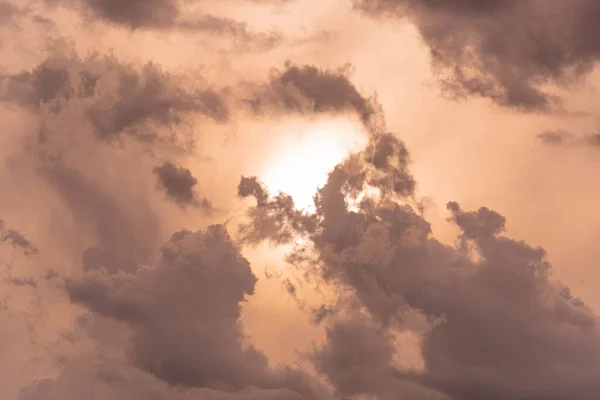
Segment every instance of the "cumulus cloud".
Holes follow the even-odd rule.
[[[439,73],[444,91],[457,98],[471,96],[487,98],[499,105],[525,111],[550,111],[561,106],[561,101],[547,85],[552,84],[562,86],[587,74],[599,59],[598,30],[595,20],[600,14],[600,8],[595,0],[548,2],[544,0],[523,1],[513,0],[472,1],[468,0],[435,1],[388,0],[355,0],[355,7],[364,12],[379,16],[385,15],[408,20],[415,25],[429,49],[434,68]]]
[[[233,392],[246,389],[251,386],[266,389],[280,390],[282,398],[314,398],[320,386],[305,374],[292,369],[271,370],[266,357],[251,345],[247,346],[239,320],[242,303],[253,293],[257,279],[251,270],[248,261],[243,258],[222,225],[214,225],[195,233],[187,231],[177,232],[161,249],[160,259],[155,265],[141,268],[134,273],[107,274],[99,271],[92,272],[80,278],[66,278],[66,289],[71,302],[85,306],[92,313],[121,321],[132,328],[131,352],[132,362],[139,368],[172,385],[218,389]]]
[[[502,236],[506,221],[501,214],[484,207],[476,211],[463,211],[457,202],[448,203],[451,220],[463,232],[456,247],[444,245],[433,237],[430,226],[411,206],[411,178],[405,167],[406,151],[397,151],[394,170],[385,170],[386,176],[400,176],[403,190],[397,191],[383,179],[369,179],[369,175],[390,164],[371,155],[391,153],[367,150],[335,168],[316,198],[315,226],[308,229],[301,227],[294,233],[307,239],[309,244],[289,257],[310,266],[307,271],[354,295],[369,317],[343,319],[330,326],[326,343],[315,354],[317,364],[339,393],[345,395],[367,394],[384,398],[397,398],[401,393],[411,398],[467,399],[494,398],[521,398],[542,399],[555,398],[592,399],[599,389],[594,378],[599,373],[600,333],[597,316],[565,286],[551,279],[551,268],[543,249]],[[411,330],[405,324],[407,313],[419,313],[430,326],[421,333],[424,370],[406,370],[393,364],[391,357],[396,351],[390,340],[392,332]],[[402,148],[393,135],[383,141],[375,136],[370,141],[392,149]],[[284,210],[279,215],[291,224],[294,218]],[[377,195],[364,194],[367,187],[378,189]],[[348,353],[351,342],[355,345],[353,356]],[[286,231],[279,238],[291,237]],[[351,201],[362,196],[358,204]]]

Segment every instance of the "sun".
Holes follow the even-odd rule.
[[[313,198],[318,188],[325,184],[329,172],[350,153],[360,150],[366,144],[366,135],[359,125],[353,121],[345,119],[333,119],[284,125],[280,137],[280,141],[266,161],[261,178],[271,193],[283,192],[290,195],[298,208],[310,209],[314,208]]]

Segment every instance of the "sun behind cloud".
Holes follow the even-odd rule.
[[[350,153],[361,149],[366,142],[366,134],[355,121],[344,119],[331,119],[297,123],[284,126],[280,141],[265,164],[261,178],[271,193],[283,192],[293,197],[295,203],[298,208],[310,209],[314,207],[313,197],[317,189],[326,183],[328,173],[342,160]]]

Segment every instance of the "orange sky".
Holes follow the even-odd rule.
[[[164,383],[184,385],[191,399],[217,399],[216,390],[255,386],[265,390],[291,390],[274,371],[241,385],[217,376],[211,384],[169,380],[139,359],[129,360],[131,333],[147,322],[138,316],[126,332],[111,311],[92,306],[92,297],[75,300],[67,282],[89,279],[97,272],[82,267],[82,254],[96,244],[131,250],[139,264],[158,269],[165,263],[160,246],[179,230],[204,231],[209,224],[224,223],[258,279],[253,295],[241,305],[243,332],[273,365],[299,363],[310,371],[320,366],[301,354],[323,345],[328,327],[311,324],[310,307],[358,295],[352,285],[335,281],[319,284],[324,293],[315,292],[314,282],[301,284],[302,272],[284,262],[285,250],[262,242],[256,246],[240,242],[234,230],[255,202],[241,200],[236,192],[241,176],[257,176],[274,196],[281,189],[296,197],[297,203],[305,206],[327,181],[328,173],[350,153],[360,151],[372,136],[353,102],[313,114],[311,99],[302,89],[266,84],[284,73],[286,60],[331,72],[346,65],[347,77],[362,99],[376,100],[388,126],[408,147],[416,189],[414,197],[427,199],[424,217],[432,226],[433,237],[451,247],[462,230],[450,222],[446,202],[457,201],[464,211],[486,206],[507,218],[505,236],[544,248],[554,276],[586,303],[594,317],[600,312],[598,250],[600,215],[596,212],[600,191],[593,182],[600,169],[599,147],[584,140],[597,131],[595,59],[583,50],[570,55],[593,67],[574,84],[557,87],[551,79],[546,84],[564,99],[565,110],[520,110],[491,97],[470,95],[457,101],[443,96],[430,55],[434,27],[451,32],[463,1],[453,1],[455,9],[429,11],[418,5],[403,18],[371,16],[352,8],[352,1],[334,0],[281,2],[232,0],[228,2],[157,0],[141,7],[180,3],[180,19],[192,21],[206,14],[245,23],[244,32],[209,28],[152,25],[132,28],[125,9],[104,16],[92,6],[111,3],[103,0],[50,2],[39,0],[0,26],[0,70],[2,74],[0,119],[3,131],[0,137],[0,218],[6,224],[0,234],[14,228],[39,248],[37,255],[24,255],[3,238],[0,261],[6,265],[0,285],[6,296],[0,302],[0,396],[9,400],[72,400],[82,393],[70,387],[71,375],[58,379],[46,398],[30,384],[35,378],[57,376],[75,355],[85,354],[88,359],[114,355],[124,367],[156,375],[156,393],[169,393]],[[99,73],[101,90],[82,100],[72,93],[56,113],[34,96],[33,104],[18,101],[42,84],[28,81],[11,93],[8,81],[23,71],[32,71],[47,59],[62,59],[69,71],[88,69]],[[385,392],[363,392],[384,400],[420,384],[428,391],[411,398],[469,400],[443,385],[442,377],[404,378]],[[197,181],[191,207],[157,180],[157,167],[168,160],[188,171]],[[135,108],[156,93],[150,89],[136,98],[116,89],[127,80],[126,70],[135,76],[150,61],[156,68],[163,103]],[[397,338],[396,356],[412,366],[423,366],[421,335],[434,328],[428,319],[426,330],[387,327]],[[99,139],[88,121],[92,105],[102,111],[97,124],[118,123],[119,106],[151,116],[120,131],[103,131],[110,139]],[[228,119],[220,120],[206,110],[214,103],[187,103],[182,93],[205,93],[213,90],[229,109]],[[536,135],[550,130],[573,133],[572,144],[546,145]],[[531,399],[543,399],[542,378],[528,386],[510,379],[517,395],[531,393]],[[113,273],[103,282],[124,280],[126,293],[144,273],[134,270]],[[569,40],[582,33],[566,23],[555,28]],[[514,54],[501,52],[507,65],[520,57],[518,44],[507,42]],[[263,114],[253,114],[247,99],[262,96]],[[296,393],[299,397],[274,392],[261,398],[311,398],[309,394]],[[266,49],[264,37],[272,32],[282,36],[279,42]],[[99,399],[116,397],[117,389],[101,387]],[[204,213],[198,205],[204,197],[213,204],[212,214]],[[86,60],[91,55],[113,57],[114,64]],[[285,288],[286,277],[296,282],[296,299]],[[145,312],[152,307],[177,316],[179,308],[162,308],[150,302]],[[35,279],[36,285],[16,284],[16,277]],[[172,133],[162,142],[142,135]],[[145,395],[131,392],[117,399],[138,399]],[[326,385],[342,385],[325,372]],[[504,22],[503,17],[491,12],[484,17]],[[372,3],[386,8],[393,0],[381,0]],[[139,286],[141,294],[162,288]],[[389,377],[372,379],[387,387]],[[465,28],[454,40],[473,34]],[[540,76],[526,70],[534,83]],[[45,279],[51,269],[59,278]],[[39,140],[45,129],[51,140]],[[592,398],[578,393],[572,400]],[[211,318],[207,324],[227,324]],[[229,368],[215,361],[214,369]],[[506,72],[493,70],[494,79]],[[160,104],[172,102],[166,112]],[[557,21],[545,15],[549,25]],[[92,317],[83,323],[82,314]]]

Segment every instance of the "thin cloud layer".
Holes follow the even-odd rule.
[[[545,145],[556,146],[587,147],[592,148],[600,148],[600,133],[593,133],[581,135],[575,135],[569,132],[562,130],[550,130],[539,133],[535,137]]]
[[[547,85],[551,84],[561,86],[588,74],[600,57],[599,27],[595,22],[600,15],[600,7],[595,0],[557,1],[534,0],[530,1],[508,0],[474,1],[468,0],[435,1],[388,0],[356,0],[355,8],[370,14],[405,19],[414,24],[429,49],[434,69],[438,72],[444,91],[454,97],[460,98],[473,96],[486,98],[501,106],[526,111],[550,111],[561,107],[561,101]]]

